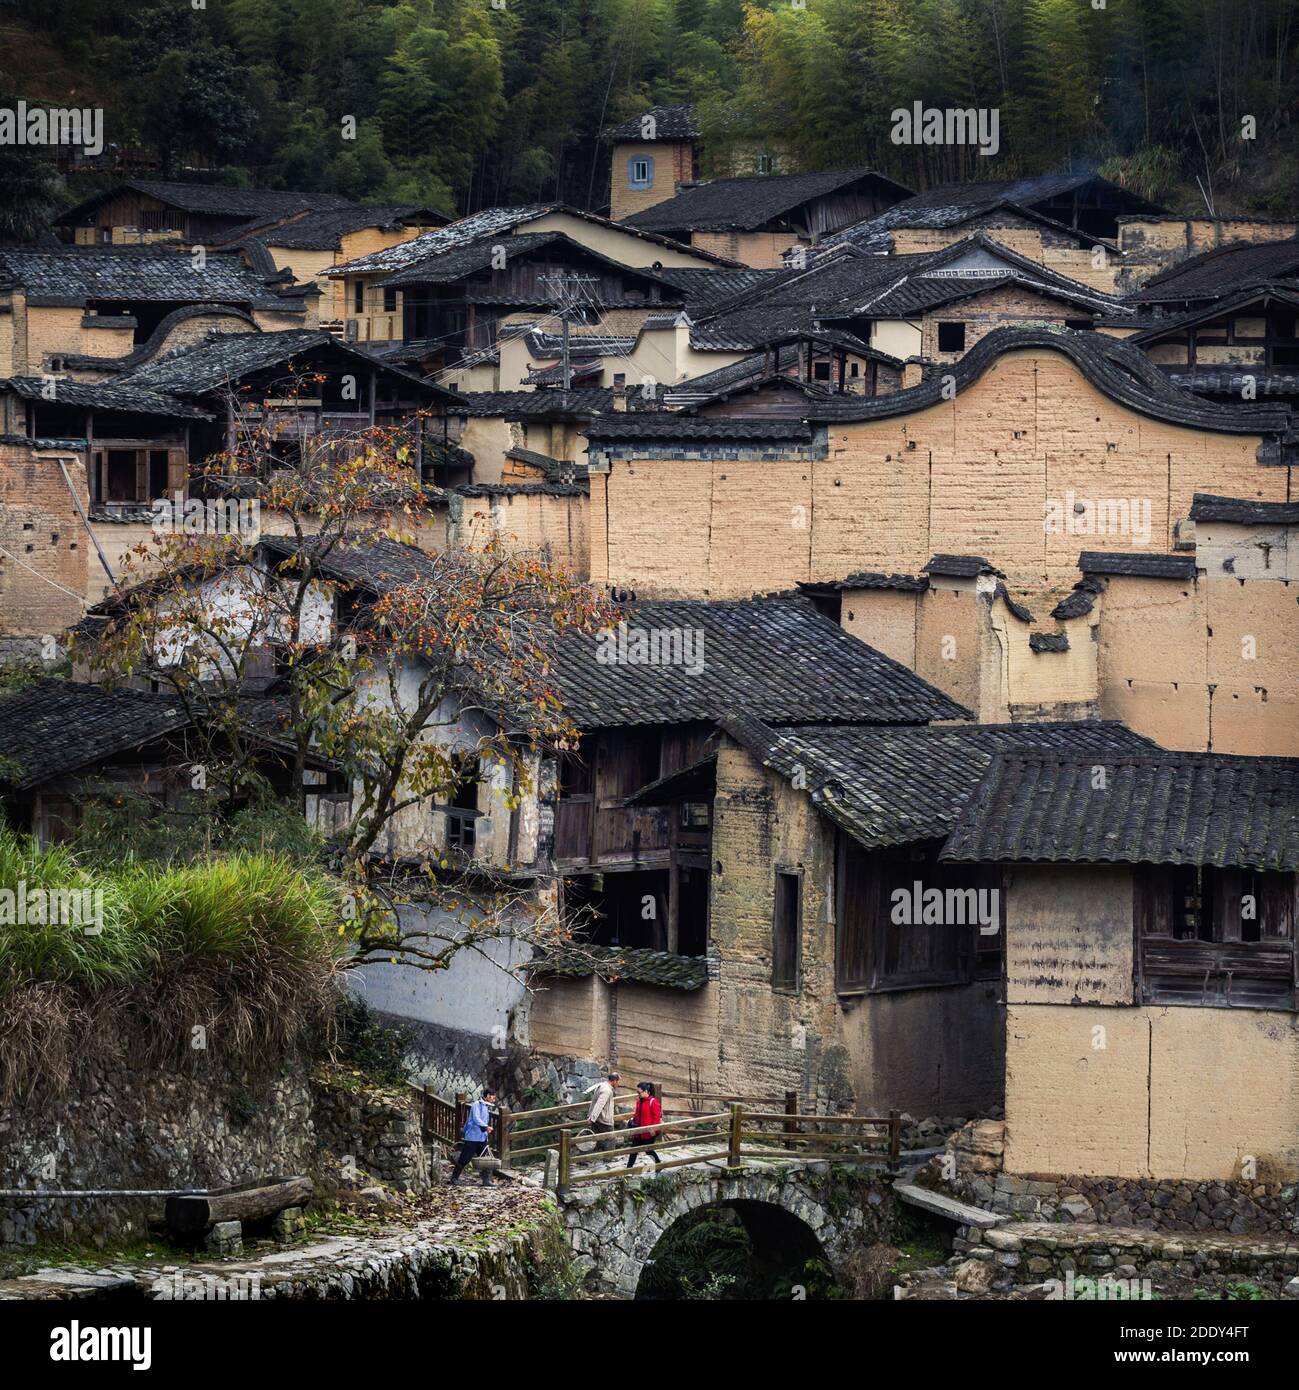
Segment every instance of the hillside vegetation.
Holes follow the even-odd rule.
[[[1202,212],[1206,194],[1222,209],[1283,213],[1296,201],[1296,0],[845,0],[226,0],[197,9],[168,0],[12,0],[0,70],[0,86],[27,98],[103,101],[107,140],[166,177],[199,172],[261,185],[331,190],[362,199],[414,201],[462,213],[482,206],[544,198],[598,208],[606,198],[608,153],[598,132],[654,103],[695,102],[715,163],[753,142],[777,152],[781,167],[807,169],[867,162],[919,188],[953,178],[998,178],[1087,165],[1155,198]],[[918,100],[933,107],[993,107],[1000,112],[1000,153],[984,159],[971,150],[892,144],[890,112]],[[85,178],[61,195],[85,194]]]

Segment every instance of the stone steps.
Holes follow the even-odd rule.
[[[1007,1217],[975,1207],[952,1198],[909,1183],[898,1181],[893,1184],[893,1190],[902,1202],[952,1221],[961,1227],[988,1230],[1007,1222]]]

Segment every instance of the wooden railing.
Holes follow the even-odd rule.
[[[625,1167],[585,1171],[583,1165],[642,1153],[644,1148],[626,1143],[630,1135],[668,1135],[652,1145],[656,1152],[705,1145],[705,1151],[662,1161],[663,1168],[723,1159],[736,1168],[746,1159],[794,1158],[845,1161],[886,1161],[891,1168],[900,1161],[901,1113],[894,1108],[885,1115],[822,1115],[800,1112],[797,1092],[786,1092],[783,1098],[737,1097],[732,1093],[692,1091],[682,1097],[690,1109],[663,1101],[663,1119],[659,1126],[621,1129],[592,1135],[588,1119],[591,1099],[519,1112],[501,1106],[496,1112],[491,1146],[504,1165],[543,1161],[550,1151],[559,1153],[559,1187],[626,1174]],[[421,1100],[422,1130],[425,1142],[440,1142],[454,1149],[460,1142],[469,1108],[468,1096],[460,1092],[450,1102],[412,1081]],[[615,1093],[615,1106],[631,1108],[636,1092]],[[718,1105],[710,1113],[698,1114],[699,1107],[710,1101]]]
[[[561,1191],[579,1184],[627,1176],[627,1165],[584,1168],[587,1163],[605,1164],[643,1154],[648,1147],[660,1152],[691,1148],[691,1153],[661,1160],[654,1171],[713,1161],[725,1161],[727,1168],[741,1168],[747,1160],[791,1159],[873,1163],[885,1159],[890,1168],[897,1165],[900,1152],[900,1112],[892,1109],[887,1116],[793,1116],[787,1111],[762,1111],[736,1103],[712,1114],[665,1120],[658,1125],[623,1129],[604,1138],[605,1147],[593,1146],[589,1152],[581,1152],[570,1129],[560,1130],[558,1152],[558,1186]],[[654,1143],[644,1146],[624,1142],[631,1136],[652,1136]]]

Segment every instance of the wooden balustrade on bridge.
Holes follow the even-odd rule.
[[[789,1091],[782,1097],[737,1097],[732,1093],[691,1091],[670,1102],[662,1096],[663,1118],[658,1126],[628,1127],[593,1135],[588,1120],[590,1100],[521,1111],[497,1108],[491,1146],[504,1167],[542,1161],[552,1151],[558,1154],[558,1184],[561,1190],[579,1184],[627,1176],[626,1159],[650,1149],[675,1155],[662,1160],[655,1171],[693,1164],[724,1161],[728,1167],[739,1168],[747,1161],[789,1160],[886,1163],[892,1169],[899,1164],[901,1131],[900,1112],[894,1108],[884,1115],[829,1115],[801,1112],[797,1092]],[[421,1097],[425,1139],[457,1147],[469,1106],[468,1096],[459,1092],[452,1103],[417,1085]],[[615,1106],[630,1114],[636,1092],[615,1093]],[[648,1147],[629,1143],[630,1137],[652,1134],[656,1141]]]

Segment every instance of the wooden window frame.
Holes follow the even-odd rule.
[[[802,955],[803,942],[804,872],[802,867],[778,864],[773,869],[772,945],[771,954],[771,986],[774,992],[793,995],[800,993],[803,984]],[[792,958],[792,978],[778,977],[778,941],[781,930],[782,900],[782,880],[793,880],[792,942],[789,947]]]

